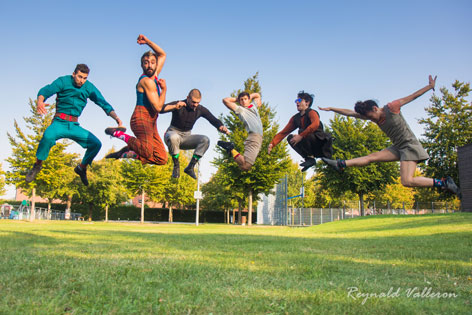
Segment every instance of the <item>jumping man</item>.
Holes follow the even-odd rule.
[[[427,160],[429,156],[411,130],[400,111],[401,107],[409,103],[435,87],[436,77],[429,76],[429,84],[423,88],[408,96],[394,101],[380,108],[374,100],[360,101],[355,104],[355,110],[327,107],[319,110],[331,111],[343,115],[372,121],[377,124],[384,133],[389,137],[393,144],[392,146],[381,151],[369,154],[369,155],[348,160],[334,160],[323,158],[323,161],[341,173],[346,167],[359,166],[364,166],[374,162],[383,162],[400,161],[400,173],[402,186],[411,187],[439,187],[445,190],[451,191],[460,197],[460,190],[449,176],[443,179],[435,179],[418,176],[419,177],[413,177],[418,163]]]
[[[30,182],[34,180],[41,169],[43,161],[47,159],[50,150],[55,144],[57,140],[64,138],[73,140],[83,147],[87,149],[81,163],[75,167],[74,171],[79,175],[83,184],[87,186],[88,182],[86,171],[88,166],[93,160],[98,153],[101,147],[101,143],[97,137],[87,130],[81,127],[78,122],[78,118],[81,114],[87,103],[87,99],[91,100],[103,109],[107,115],[115,119],[118,125],[117,129],[126,130],[112,107],[104,98],[100,92],[91,82],[87,81],[89,70],[88,66],[84,64],[78,64],[75,69],[72,75],[62,76],[40,90],[37,96],[37,111],[41,114],[46,114],[47,112],[45,107],[50,105],[43,102],[56,93],[56,112],[53,120],[50,126],[46,129],[40,142],[36,154],[37,160],[26,176],[26,182]]]
[[[137,99],[136,106],[131,118],[130,125],[135,137],[129,135],[118,128],[106,128],[105,133],[122,140],[128,144],[120,150],[106,156],[106,158],[132,158],[140,160],[144,164],[150,164],[163,165],[167,163],[167,153],[163,143],[158,133],[156,121],[165,101],[167,87],[164,79],[158,79],[158,76],[162,69],[166,59],[166,55],[163,49],[143,35],[139,35],[137,41],[138,45],[146,44],[154,51],[149,51],[143,54],[141,58],[141,65],[143,73],[140,77],[136,86]]]
[[[234,144],[230,142],[218,141],[218,145],[227,151],[234,159],[241,170],[246,171],[250,170],[255,162],[262,145],[263,135],[263,128],[258,109],[261,105],[261,98],[259,93],[254,93],[250,94],[246,92],[241,92],[237,98],[229,97],[223,99],[223,103],[231,110],[236,113],[245,126],[248,136],[244,143],[244,156],[234,149]],[[255,106],[253,100],[256,104]],[[239,106],[236,102],[240,104]]]
[[[301,92],[299,92],[295,101],[297,107],[298,113],[291,118],[286,126],[274,137],[269,145],[268,150],[269,154],[274,147],[288,135],[287,141],[293,149],[306,160],[299,165],[303,166],[302,171],[305,171],[312,166],[316,164],[316,158],[321,157],[326,157],[330,158],[332,154],[332,136],[324,131],[322,122],[317,111],[311,108],[314,96],[301,90]],[[298,128],[298,135],[291,135],[290,133]]]
[[[200,104],[201,98],[201,92],[197,89],[192,89],[185,100],[175,101],[164,105],[162,112],[172,112],[172,118],[171,123],[164,136],[165,141],[173,161],[173,169],[172,178],[180,178],[180,173],[179,154],[181,149],[186,150],[195,149],[192,159],[184,170],[184,172],[196,180],[194,167],[198,160],[202,157],[209,147],[209,138],[204,135],[192,135],[191,131],[197,119],[203,117],[211,123],[216,128],[221,132],[228,133],[228,129],[224,126],[222,122],[213,115],[207,108]]]

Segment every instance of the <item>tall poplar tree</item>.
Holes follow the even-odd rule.
[[[258,109],[263,126],[263,142],[258,156],[251,170],[244,172],[240,170],[233,158],[228,156],[224,150],[218,147],[217,151],[219,154],[212,163],[224,174],[221,184],[231,187],[231,189],[242,194],[247,197],[249,206],[249,213],[248,224],[251,224],[252,214],[252,199],[260,193],[268,193],[280,179],[282,177],[289,162],[286,143],[282,143],[273,149],[270,155],[267,152],[268,145],[277,132],[279,126],[274,120],[275,112],[265,101]],[[244,142],[247,137],[247,132],[244,127],[243,123],[234,112],[230,111],[223,119],[225,124],[231,132],[231,135],[220,134],[220,140],[229,141],[235,143],[235,149],[239,152],[244,152]],[[233,92],[231,96],[236,97],[240,93],[244,91],[250,93],[258,93],[262,95],[257,73],[244,82],[244,88]]]

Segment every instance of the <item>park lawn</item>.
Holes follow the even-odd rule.
[[[45,221],[30,222],[0,220],[0,313],[67,313],[71,314],[94,313],[128,314],[137,313],[200,313],[227,314],[278,313],[301,314],[307,313],[384,314],[470,314],[472,309],[472,214],[457,213],[417,216],[376,216],[344,220],[311,227],[292,228],[288,227],[211,225],[157,224]],[[374,297],[370,295],[388,294],[390,289],[389,297]]]

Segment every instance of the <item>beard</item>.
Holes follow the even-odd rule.
[[[153,76],[156,70],[156,68],[149,67],[144,69],[143,69],[145,74],[149,77]]]

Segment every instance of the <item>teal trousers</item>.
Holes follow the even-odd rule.
[[[91,164],[93,160],[98,153],[102,145],[99,139],[89,131],[81,127],[79,123],[66,121],[56,117],[44,133],[37,150],[36,155],[37,159],[42,161],[46,160],[52,147],[55,145],[57,140],[65,138],[70,139],[76,142],[85,149],[87,149],[83,158],[82,164],[87,165]]]

